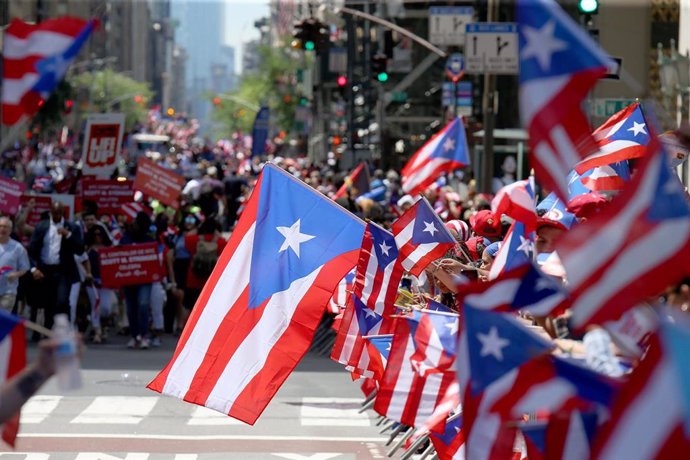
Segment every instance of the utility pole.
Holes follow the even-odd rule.
[[[351,160],[353,166],[356,161],[354,149],[354,96],[353,92],[354,76],[354,65],[356,57],[356,42],[354,18],[351,16],[346,16],[346,22],[347,44],[347,83],[346,87],[347,101],[347,108],[346,112],[347,120],[347,152]]]
[[[484,75],[484,88],[482,104],[483,112],[483,127],[484,131],[483,148],[483,153],[481,161],[480,190],[485,193],[492,193],[492,184],[494,164],[494,139],[495,117],[494,110],[495,106],[496,76],[492,74],[488,73]],[[497,20],[499,0],[488,0],[487,11],[487,22],[493,22]]]

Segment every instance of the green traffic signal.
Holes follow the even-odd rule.
[[[599,5],[598,0],[579,0],[578,4],[578,8],[581,13],[586,14],[593,14],[597,13]]]
[[[389,78],[389,76],[387,72],[380,72],[379,74],[378,72],[377,78],[379,82],[386,82]]]
[[[315,48],[315,43],[312,41],[306,41],[304,44],[304,49],[308,51],[313,51]]]

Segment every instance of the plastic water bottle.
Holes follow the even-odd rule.
[[[79,358],[77,354],[77,346],[76,337],[66,314],[57,314],[54,318],[54,326],[53,328],[54,338],[58,343],[55,353],[56,367],[56,373],[58,388],[63,391],[75,390],[82,387],[82,379]]]

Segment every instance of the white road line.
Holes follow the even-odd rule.
[[[111,396],[97,396],[90,405],[69,423],[78,424],[137,424],[142,421],[144,417],[148,415],[154,407],[159,398],[155,397]]]
[[[155,440],[216,441],[228,440],[251,441],[282,441],[349,442],[384,442],[389,439],[386,437],[330,437],[308,436],[266,436],[258,435],[254,436],[238,435],[205,435],[201,436],[187,435],[165,435],[145,434],[77,433],[20,433],[17,438],[44,438],[48,439],[52,438],[73,439],[77,438],[102,439],[146,439]]]
[[[202,406],[196,406],[190,418],[187,422],[187,425],[200,426],[236,425],[246,425],[246,424],[225,414],[216,411]]]
[[[31,398],[26,402],[22,408],[21,413],[20,424],[38,424],[44,421],[53,410],[55,409],[62,398],[62,396],[45,395],[39,395]]]
[[[302,426],[370,426],[371,422],[367,414],[358,412],[361,406],[361,399],[351,398],[333,398],[303,397],[302,401],[300,422]]]

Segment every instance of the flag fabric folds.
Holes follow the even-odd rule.
[[[594,41],[552,0],[518,0],[517,5],[517,18],[519,37],[519,58],[520,62],[519,85],[519,102],[521,119],[529,134],[532,163],[538,182],[555,193],[564,201],[567,197],[567,174],[581,159],[597,150],[596,144],[591,135],[591,128],[581,106],[582,102],[599,78],[604,75],[611,62]]]
[[[352,294],[346,307],[331,355],[332,359],[345,365],[361,375],[368,376],[375,375],[379,377],[383,374],[383,368],[375,361],[371,361],[363,336],[387,334],[393,332],[393,319],[389,316],[395,312],[394,305],[403,270],[398,260],[398,254],[393,235],[370,221],[366,227],[361,245]]]
[[[88,21],[72,17],[60,17],[43,21],[38,24],[27,23],[15,18],[4,32],[3,55],[2,122],[6,125],[14,125],[24,117],[31,117],[39,110],[41,101],[47,99],[64,77],[69,67],[90,35],[97,25],[95,20]]]
[[[441,174],[461,168],[470,164],[469,153],[464,125],[462,117],[456,117],[453,121],[447,124],[441,131],[436,134],[416,152],[402,169],[402,187],[406,194],[415,195],[422,192],[438,178]]]
[[[534,231],[529,231],[526,225],[519,221],[515,221],[507,232],[493,261],[489,274],[489,280],[493,280],[512,270],[531,263],[534,253],[534,245],[535,235]]]
[[[455,245],[455,240],[426,199],[422,198],[418,201],[393,223],[392,229],[399,252],[398,256],[404,269],[415,276],[419,276],[424,269],[433,261],[439,258]]]
[[[556,247],[567,274],[569,295],[568,304],[562,307],[571,307],[573,326],[579,330],[590,324],[615,320],[641,300],[658,293],[687,274],[686,254],[690,251],[690,208],[681,184],[667,163],[667,157],[655,140],[648,144],[649,152],[640,162],[638,171],[625,189],[595,217],[577,226],[565,234]]]
[[[431,373],[426,376],[421,375],[412,365],[411,358],[416,351],[411,329],[408,321],[397,321],[391,350],[383,378],[381,382],[374,406],[376,412],[398,422],[415,427],[422,426],[432,414],[439,401],[443,398],[448,386],[452,384],[455,378],[451,372],[443,373]],[[437,425],[437,429],[444,430],[445,426]]]
[[[0,310],[0,360],[3,364],[3,372],[0,373],[0,380],[3,384],[20,372],[26,367],[26,337],[25,328],[21,319],[3,310]],[[14,446],[19,429],[20,417],[19,411],[2,425],[2,431],[1,435],[4,442],[11,446]]]
[[[351,294],[353,287],[355,273],[354,268],[339,282],[329,302],[328,307],[330,312],[335,315],[339,314],[345,307],[348,298]]]
[[[501,188],[491,202],[491,207],[494,214],[498,216],[505,215],[526,225],[528,229],[532,230],[536,228],[537,214],[536,216],[535,188],[533,176],[528,179],[514,182]]]
[[[337,284],[356,263],[364,228],[362,222],[327,198],[273,165],[268,164],[263,169],[257,184],[239,221],[213,272],[204,287],[181,336],[171,361],[148,385],[150,389],[219,411],[250,424],[254,423],[307,350],[329,299]]]
[[[598,152],[592,154],[577,164],[575,169],[580,175],[596,167],[609,165],[627,160],[641,157],[645,154],[647,145],[650,139],[649,129],[641,106],[639,102],[635,102],[612,116],[593,133],[598,147]]]

